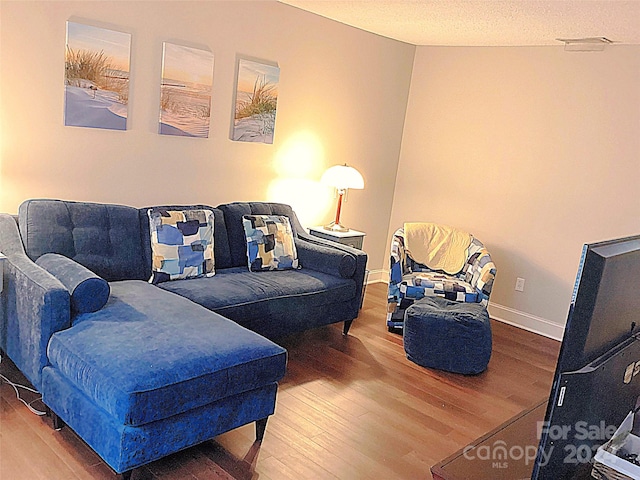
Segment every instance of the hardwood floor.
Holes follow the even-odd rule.
[[[294,480],[309,479],[431,479],[429,468],[434,464],[548,395],[559,347],[557,342],[493,320],[493,353],[487,372],[469,377],[425,369],[408,361],[404,354],[401,336],[387,332],[385,324],[386,284],[368,285],[363,309],[347,337],[341,335],[342,325],[335,325],[292,336],[281,342],[289,351],[288,372],[280,385],[276,412],[269,421],[263,444],[254,443],[255,425],[244,426],[203,444],[135,470],[132,480],[149,479]],[[25,479],[114,479],[113,472],[68,428],[54,432],[49,418],[36,416],[19,403],[12,388],[4,382],[0,388],[0,476],[2,480]],[[25,381],[8,359],[2,358],[0,373],[17,382]],[[29,402],[37,396],[26,392],[21,395]],[[34,408],[44,408],[36,401]]]

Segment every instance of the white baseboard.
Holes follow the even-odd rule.
[[[526,330],[550,338],[561,341],[564,333],[564,327],[546,319],[539,317],[504,306],[490,302],[488,307],[489,313],[491,318]]]
[[[564,326],[559,325],[546,319],[539,317],[504,306],[490,302],[488,308],[489,313],[491,318],[516,327],[560,341],[562,340],[564,332]],[[380,269],[378,270],[370,270],[366,283],[370,284],[382,282],[388,283],[389,278],[389,274],[388,270]]]
[[[384,282],[384,283],[388,283],[389,279],[389,270],[378,269],[380,270],[369,270],[368,279],[367,277],[366,283],[368,284]]]

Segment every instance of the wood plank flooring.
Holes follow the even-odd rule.
[[[346,337],[341,334],[342,325],[333,325],[289,337],[280,343],[289,351],[288,371],[280,386],[276,411],[269,421],[262,445],[255,443],[254,424],[239,428],[203,444],[134,470],[133,480],[150,479],[291,480],[310,479],[432,479],[428,469],[434,464],[548,395],[559,348],[558,342],[492,320],[493,354],[487,371],[477,376],[463,376],[425,369],[408,361],[404,354],[401,336],[387,332],[385,324],[386,284],[371,284],[367,289],[363,310]],[[12,388],[4,382],[0,388],[0,480],[27,479],[114,479],[113,472],[68,428],[54,432],[49,418],[36,416],[19,403]],[[26,382],[7,358],[2,358],[0,372],[17,382]],[[31,402],[37,396],[23,391],[22,397]],[[44,408],[36,400],[34,408]]]

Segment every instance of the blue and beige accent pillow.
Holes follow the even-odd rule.
[[[273,215],[243,215],[243,222],[247,243],[247,253],[249,269],[254,272],[259,271],[297,269],[299,265],[292,229],[288,217]]]
[[[150,229],[152,256],[152,275],[150,282],[155,284],[165,281],[214,275],[214,213],[210,210],[179,210],[149,209],[148,213],[150,224]]]

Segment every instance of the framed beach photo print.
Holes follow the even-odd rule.
[[[161,91],[160,107],[159,133],[165,135],[172,135],[207,138],[209,134],[213,77],[213,54],[209,51],[163,42],[163,51]]]
[[[280,70],[279,66],[242,58],[238,58],[238,63],[235,108],[234,119],[231,136],[233,141],[273,143],[274,135]]]
[[[119,130],[126,130],[127,125],[130,65],[131,34],[83,24],[67,21],[65,64],[65,88],[64,125]]]

